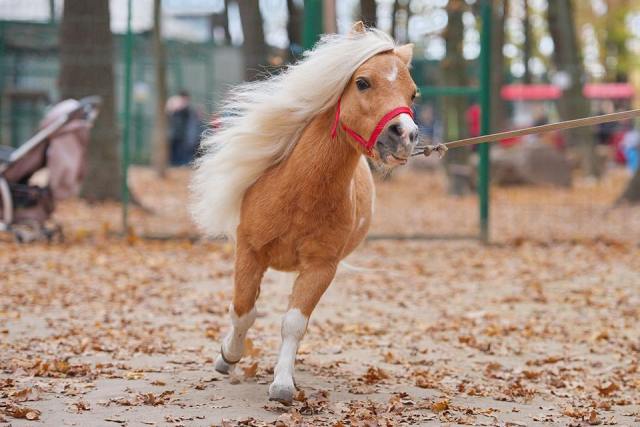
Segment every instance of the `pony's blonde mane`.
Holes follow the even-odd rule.
[[[313,117],[335,105],[344,88],[357,68],[376,54],[394,49],[393,39],[377,29],[369,29],[364,32],[341,35],[325,35],[312,51],[307,52],[302,60],[281,73],[266,80],[242,84],[231,91],[220,111],[221,127],[202,140],[203,155],[196,163],[191,185],[191,211],[196,224],[209,235],[225,235],[234,239],[240,215],[241,202],[246,191],[268,168],[284,159],[295,145],[302,131]]]

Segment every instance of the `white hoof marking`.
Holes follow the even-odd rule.
[[[232,373],[234,369],[235,365],[236,364],[228,364],[228,363],[224,361],[223,357],[219,354],[216,359],[214,363],[214,369],[218,372],[222,374],[228,375]]]
[[[270,400],[275,400],[285,404],[290,404],[295,393],[294,374],[294,367],[296,355],[300,341],[303,337],[305,333],[308,321],[307,317],[303,315],[299,309],[291,309],[285,315],[283,319],[281,331],[282,337],[282,343],[277,364],[274,370],[274,380],[269,389],[269,394]]]
[[[244,351],[244,343],[248,330],[253,324],[256,318],[256,308],[254,307],[247,313],[241,316],[237,315],[233,306],[234,305],[230,305],[229,310],[232,325],[231,329],[224,338],[221,346],[221,350],[228,361],[237,362],[242,358]],[[229,365],[231,364],[227,363],[220,357],[220,358],[224,364]],[[216,365],[218,365],[218,361],[216,359]]]
[[[289,383],[278,383],[274,381],[269,388],[269,400],[277,401],[285,405],[291,405],[296,391],[295,386],[292,381]]]

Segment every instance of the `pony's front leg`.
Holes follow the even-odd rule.
[[[282,341],[279,356],[274,372],[274,380],[269,389],[269,399],[274,400],[287,405],[291,404],[295,393],[294,370],[295,359],[299,344],[305,333],[309,318],[319,300],[334,278],[337,266],[337,262],[313,264],[302,269],[294,284],[287,313],[284,316],[281,329]]]
[[[267,265],[260,261],[260,257],[239,238],[236,251],[233,301],[229,308],[229,313],[231,320],[231,328],[222,341],[220,353],[215,362],[214,367],[219,373],[228,374],[243,356],[246,334],[255,321],[256,315],[255,303],[258,296],[261,281]]]

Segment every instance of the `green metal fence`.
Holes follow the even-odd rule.
[[[33,134],[47,106],[58,100],[57,81],[59,66],[58,37],[59,24],[54,21],[41,23],[10,21],[0,21],[0,144],[18,145]],[[116,79],[116,97],[120,118],[119,123],[123,137],[123,170],[127,171],[130,163],[145,163],[149,161],[151,132],[155,114],[153,55],[151,32],[134,33],[130,25],[126,33],[114,35],[114,67]],[[222,84],[217,80],[219,72],[227,65],[216,67],[216,53],[221,49],[210,42],[200,43],[166,40],[168,94],[172,95],[183,89],[189,91],[194,104],[200,107],[205,118],[214,110],[215,94],[222,92]],[[471,65],[470,73],[478,76],[479,85],[475,87],[441,87],[421,79],[421,67],[430,65],[416,62],[414,71],[423,99],[437,101],[443,97],[458,96],[473,97],[480,101],[482,108],[482,134],[489,133],[490,49],[491,19],[491,0],[481,0],[481,52],[479,61]],[[484,241],[489,240],[489,149],[487,143],[478,150],[480,157],[478,183],[480,229],[477,236]],[[305,0],[303,34],[304,48],[311,48],[322,32],[322,0]],[[126,228],[128,192],[123,182],[123,219]],[[129,18],[135,2],[128,0]]]

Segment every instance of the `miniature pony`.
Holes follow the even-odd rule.
[[[280,74],[263,81],[242,84],[230,93],[222,111],[220,129],[203,140],[204,154],[196,165],[192,183],[192,213],[197,224],[210,235],[225,235],[236,241],[233,299],[229,309],[231,329],[223,340],[214,369],[227,374],[243,356],[245,336],[257,317],[255,305],[263,275],[268,268],[298,272],[281,327],[282,342],[273,381],[269,388],[269,399],[291,404],[295,392],[294,365],[299,344],[305,333],[310,315],[333,279],[340,261],[356,248],[368,231],[374,206],[374,184],[365,156],[388,167],[406,163],[419,137],[411,108],[417,90],[408,70],[412,55],[412,45],[395,46],[392,39],[382,32],[357,23],[349,35],[327,35],[299,62]]]

